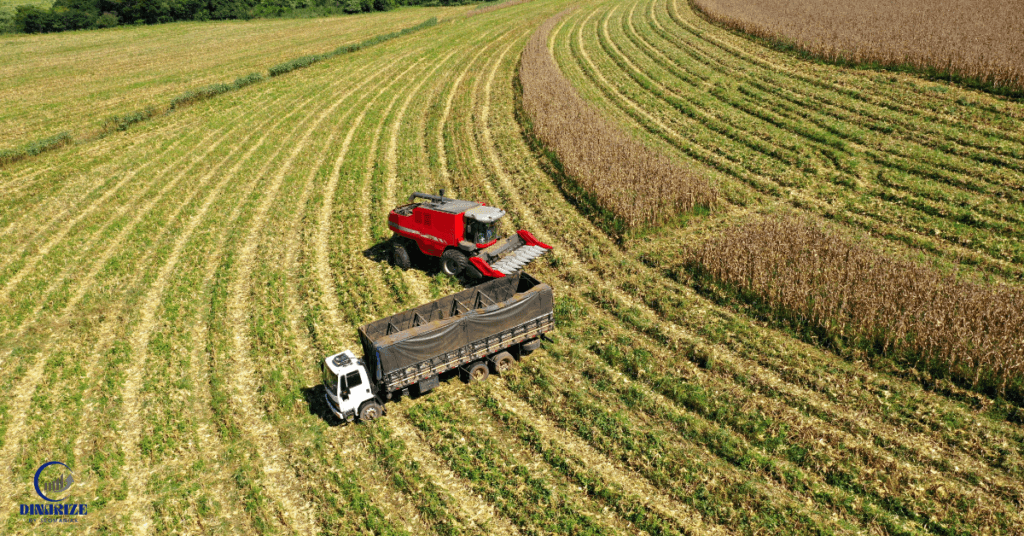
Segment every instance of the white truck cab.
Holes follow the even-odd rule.
[[[380,416],[383,408],[376,398],[363,361],[358,359],[351,351],[347,350],[324,359],[321,367],[327,402],[332,412],[340,419],[351,422],[358,413],[361,420],[372,420]]]

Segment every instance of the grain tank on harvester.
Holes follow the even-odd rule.
[[[427,256],[439,258],[441,270],[447,274],[456,276],[464,272],[472,278],[486,277],[501,278],[516,272],[552,248],[536,239],[529,231],[521,230],[508,237],[498,238],[496,228],[505,211],[483,203],[447,198],[442,189],[438,195],[415,192],[409,196],[408,203],[392,210],[388,216],[389,227],[394,233],[391,243],[392,260],[396,266],[407,270],[411,265],[410,254],[414,249]],[[415,202],[419,198],[426,202]]]

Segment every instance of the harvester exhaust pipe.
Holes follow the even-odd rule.
[[[419,192],[414,192],[409,196],[408,200],[410,203],[415,201],[416,198],[420,198],[440,202],[444,200],[443,196],[441,195],[428,194]]]

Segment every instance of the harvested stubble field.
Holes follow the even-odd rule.
[[[77,137],[101,127],[107,117],[132,113],[150,106],[164,105],[184,91],[218,83],[227,83],[253,72],[265,73],[269,67],[294,58],[325,52],[375,36],[411,27],[431,17],[452,17],[470,8],[405,8],[387,13],[375,13],[309,20],[277,19],[250,21],[187,22],[97,31],[73,32],[59,38],[49,35],[0,35],[0,150],[11,149],[67,130]]]
[[[943,262],[971,262],[994,277],[1013,277],[1023,269],[1017,237],[1022,151],[1019,105],[899,75],[896,80],[799,62],[702,22],[681,2],[619,0],[581,6],[555,26],[550,42],[559,66],[582,95],[628,132],[680,162],[710,166],[724,202],[712,215],[619,245],[568,201],[516,123],[518,60],[535,29],[568,6],[565,1],[536,0],[471,17],[450,18],[435,27],[253,85],[87,144],[73,146],[0,169],[0,480],[5,534],[66,533],[68,526],[29,526],[14,505],[33,501],[32,474],[42,461],[60,459],[76,470],[75,500],[91,505],[76,530],[119,533],[534,534],[872,533],[877,534],[1014,534],[1024,525],[1024,427],[998,403],[943,381],[926,381],[838,355],[707,299],[678,278],[678,246],[763,206],[783,203],[886,238],[880,244],[910,245]],[[508,210],[514,226],[529,229],[557,249],[532,272],[555,287],[559,325],[553,339],[508,377],[472,386],[450,381],[428,396],[391,405],[387,417],[369,425],[332,427],[325,420],[316,364],[327,354],[356,345],[355,326],[460,288],[460,283],[429,270],[398,271],[365,252],[388,237],[384,214],[411,191],[443,188],[461,197],[485,199]]]

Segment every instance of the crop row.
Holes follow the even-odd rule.
[[[924,146],[912,139],[895,144],[892,135],[879,136],[859,126],[869,119],[847,113],[836,118],[830,108],[811,114],[803,102],[820,94],[835,100],[837,91],[826,92],[794,76],[783,75],[704,38],[704,33],[693,29],[669,6],[667,17],[655,2],[643,7],[648,25],[634,21],[635,5],[626,13],[614,6],[597,19],[594,12],[573,17],[571,38],[556,37],[556,51],[577,84],[596,85],[601,96],[668,145],[761,192],[824,215],[863,225],[876,232],[897,231],[893,238],[955,258],[959,257],[1009,275],[1018,272],[1014,242],[1020,231],[1013,207],[1019,202],[1013,185],[1021,183],[1017,160],[1001,160],[997,166]],[[949,131],[931,145],[958,143]],[[777,98],[780,88],[795,97],[785,101]],[[975,181],[979,167],[988,183]],[[724,75],[738,76],[741,82],[728,82]],[[685,31],[666,31],[673,24]]]

